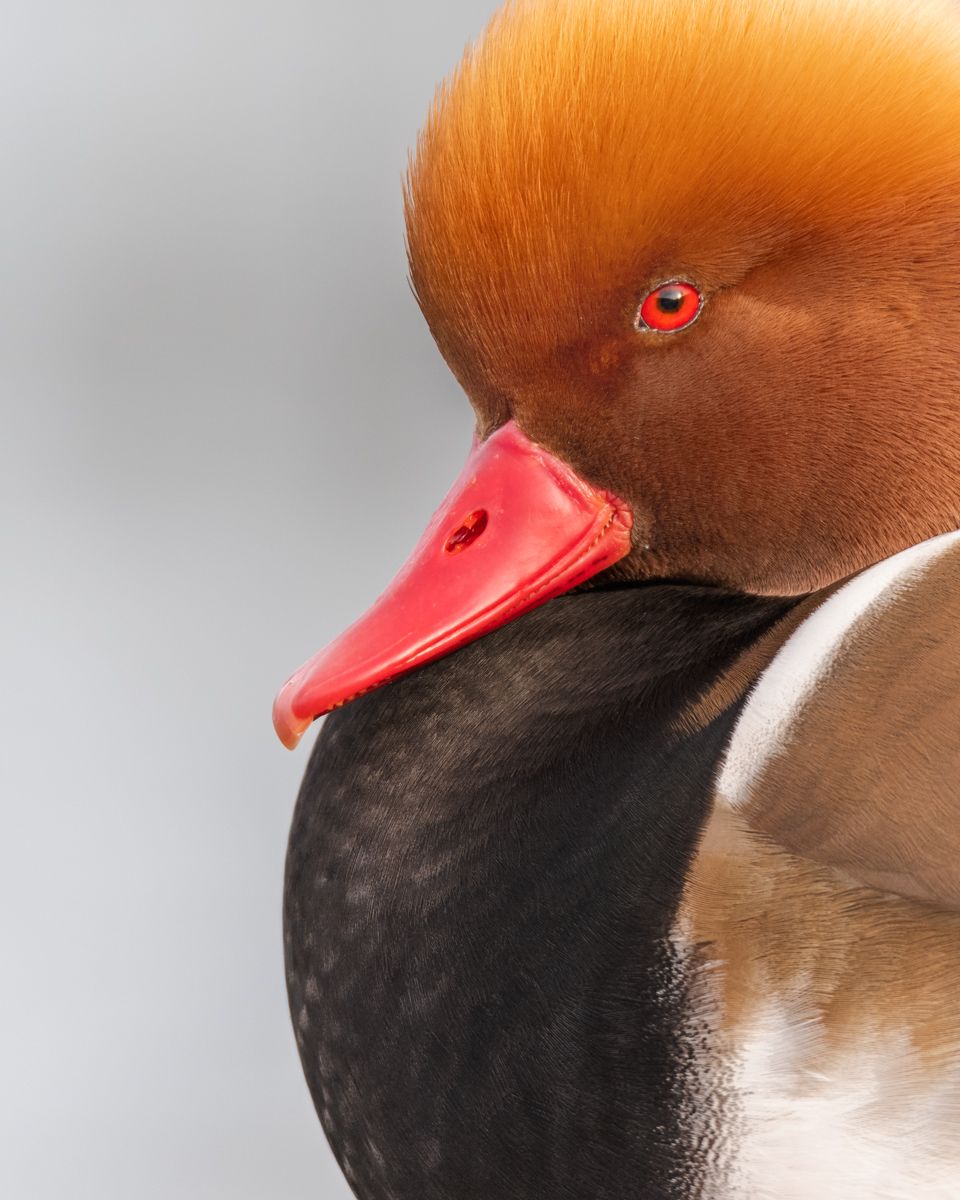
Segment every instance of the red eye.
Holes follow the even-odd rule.
[[[672,332],[691,324],[699,315],[703,302],[703,296],[694,285],[682,281],[672,281],[661,285],[648,294],[641,304],[636,323],[638,329],[647,329],[659,332]]]

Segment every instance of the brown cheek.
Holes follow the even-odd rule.
[[[648,469],[634,484],[655,515],[652,541],[663,573],[710,580],[754,592],[796,594],[821,587],[927,537],[957,526],[960,514],[960,405],[954,397],[957,382],[944,374],[940,332],[913,322],[904,308],[896,318],[877,309],[873,296],[851,290],[835,305],[778,296],[741,298],[728,308],[729,328],[753,332],[725,337],[722,356],[709,343],[677,361],[658,381],[637,380],[643,398],[631,406],[633,427]]]
[[[796,414],[804,399],[794,387],[785,387],[784,356],[807,332],[784,325],[773,335],[768,320],[765,339],[723,335],[728,330],[756,328],[756,321],[714,323],[707,335],[665,364],[643,364],[645,378],[636,379],[637,399],[630,407],[634,434],[648,465],[645,479],[635,481],[654,516],[650,541],[660,569],[666,574],[766,592],[806,590],[803,540],[812,462],[816,454],[816,430]]]
[[[599,340],[589,348],[586,360],[586,368],[589,375],[599,383],[621,369],[626,355],[626,349],[623,338],[608,337]],[[601,390],[606,390],[605,384]]]
[[[779,539],[765,538],[764,521],[769,517],[768,498],[782,481],[780,446],[771,456],[777,469],[764,473],[756,449],[749,449],[751,414],[744,402],[739,371],[711,352],[709,337],[651,341],[633,334],[629,344],[601,342],[539,387],[524,389],[513,401],[514,413],[528,434],[568,460],[584,476],[614,490],[629,502],[634,514],[634,552],[615,569],[619,577],[638,578],[667,576],[735,585],[741,580],[758,576],[782,546]],[[750,512],[751,499],[760,495],[759,511]]]
[[[665,352],[618,356],[618,369],[556,381],[541,394],[532,391],[517,400],[518,416],[529,433],[568,459],[582,474],[617,491],[631,503],[635,517],[635,549],[616,571],[620,577],[674,577],[709,582],[764,594],[800,594],[828,584],[904,547],[958,523],[956,478],[960,477],[960,437],[954,404],[953,434],[925,384],[934,356],[906,323],[892,329],[888,314],[873,314],[864,297],[857,321],[842,322],[840,313],[761,295],[736,298],[723,313],[725,328]],[[901,397],[915,392],[919,380],[927,400],[906,419]],[[951,457],[931,482],[930,465],[937,458]],[[885,347],[866,360],[863,345]],[[949,436],[953,450],[940,445]]]

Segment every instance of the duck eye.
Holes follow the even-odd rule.
[[[672,281],[661,285],[649,293],[642,302],[635,323],[638,330],[645,329],[658,332],[672,332],[691,324],[699,315],[703,302],[702,293],[692,284],[682,281]]]

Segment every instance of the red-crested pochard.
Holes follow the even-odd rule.
[[[477,412],[477,438],[464,469],[405,568],[372,610],[287,682],[274,707],[277,731],[289,747],[328,710],[294,813],[284,894],[290,1005],[306,1077],[332,1148],[360,1200],[956,1200],[960,1193],[960,455],[960,7],[955,0],[514,0],[439,90],[411,163],[405,198],[412,283],[439,346]]]

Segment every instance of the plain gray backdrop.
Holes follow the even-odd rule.
[[[400,175],[435,86],[493,12],[492,0],[90,0],[4,0],[0,44],[0,287],[2,642],[2,924],[0,1194],[5,1200],[301,1200],[349,1196],[323,1139],[300,1072],[286,1010],[279,923],[286,828],[312,737],[292,756],[275,740],[268,715],[282,678],[362,610],[400,565],[469,447],[470,411],[433,346],[405,282]]]

